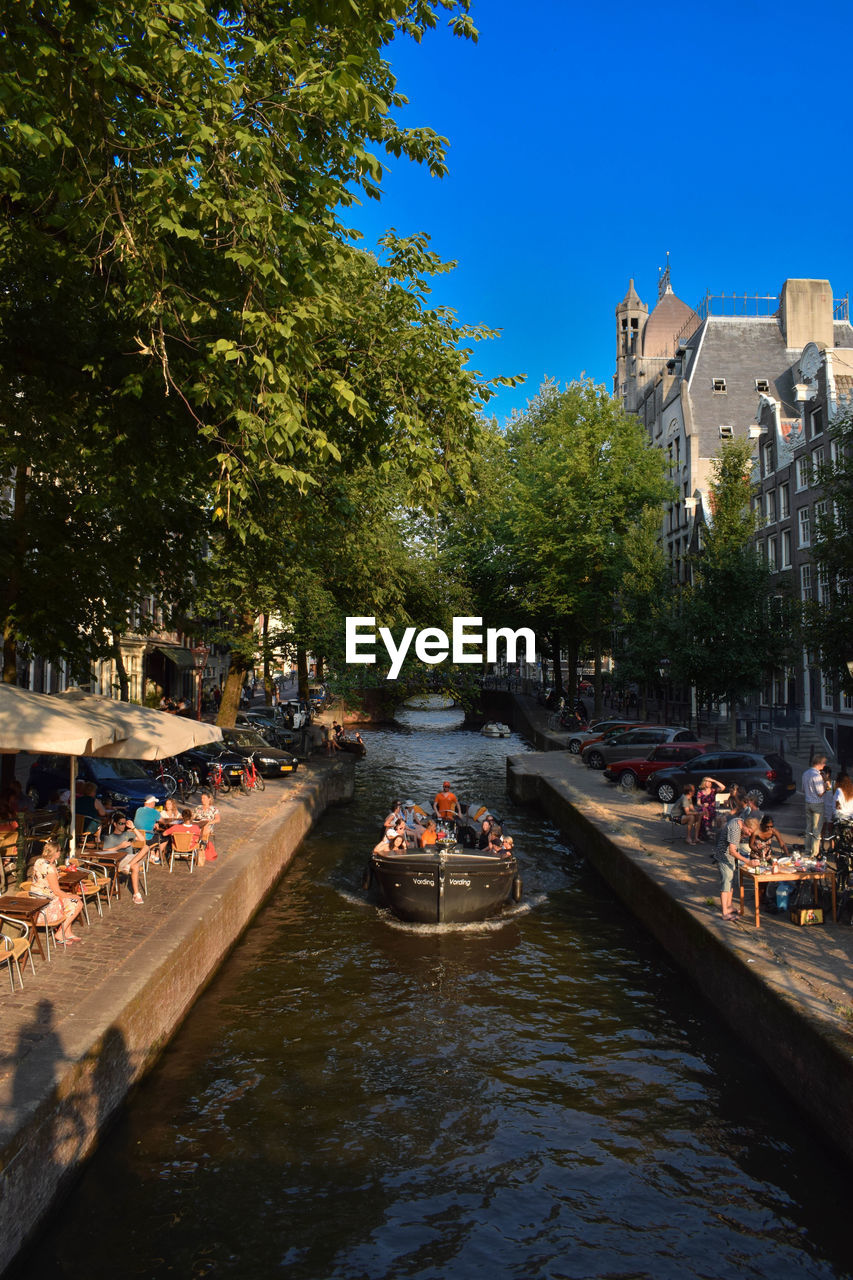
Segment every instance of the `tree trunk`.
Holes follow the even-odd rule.
[[[12,517],[12,535],[10,541],[10,557],[4,566],[7,574],[5,590],[3,594],[3,614],[4,626],[3,649],[3,683],[17,684],[17,633],[14,622],[14,618],[23,580],[25,558],[27,549],[25,519],[29,470],[17,468],[14,482],[14,499]]]
[[[307,699],[308,695],[308,672],[307,653],[305,647],[301,644],[297,644],[298,697],[302,699]]]
[[[603,719],[602,671],[602,664],[600,647],[596,646],[594,657],[594,720]]]
[[[563,694],[563,689],[562,670],[560,656],[560,637],[559,632],[555,630],[551,636],[553,673],[554,681],[553,686],[557,705],[559,705],[559,701]]]
[[[113,658],[119,684],[120,700],[125,703],[130,701],[129,690],[129,681],[120,646],[120,636],[118,632],[113,632]]]
[[[261,638],[262,648],[263,683],[264,687],[265,703],[268,707],[273,703],[273,683],[270,672],[269,622],[269,614],[265,612],[262,616],[262,634]]]
[[[318,684],[324,684],[324,659],[322,655],[316,659],[316,680]]]
[[[252,664],[250,660],[239,657],[238,648],[250,654],[253,648],[251,641],[254,635],[254,615],[244,614],[242,619],[243,635],[248,643],[233,647],[231,655],[231,665],[222,690],[222,698],[216,720],[220,727],[233,727],[240,704],[240,696],[246,675]]]

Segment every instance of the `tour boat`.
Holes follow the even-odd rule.
[[[401,853],[373,853],[364,878],[365,889],[375,880],[388,907],[401,920],[420,923],[464,923],[482,921],[496,914],[509,901],[519,902],[523,891],[515,855],[496,854],[463,847],[454,836],[446,835],[433,845],[422,848],[409,848]]]
[[[497,737],[508,737],[511,733],[510,727],[504,723],[491,721],[484,724],[481,730],[482,736]]]

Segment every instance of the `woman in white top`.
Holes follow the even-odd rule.
[[[853,857],[853,781],[844,773],[840,773],[836,779],[834,794],[835,810],[836,852],[844,853],[847,857]]]

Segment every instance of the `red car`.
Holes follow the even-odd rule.
[[[626,789],[643,786],[650,775],[658,770],[686,763],[691,759],[706,752],[709,748],[708,744],[697,742],[686,743],[678,742],[657,745],[645,758],[616,761],[603,770],[603,775],[611,781],[617,782]]]

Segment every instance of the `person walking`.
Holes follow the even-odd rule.
[[[805,856],[812,859],[819,850],[820,833],[824,820],[824,807],[823,798],[826,787],[822,772],[826,759],[825,755],[818,755],[813,760],[811,766],[802,774],[802,787],[805,799],[806,817],[805,840]]]

